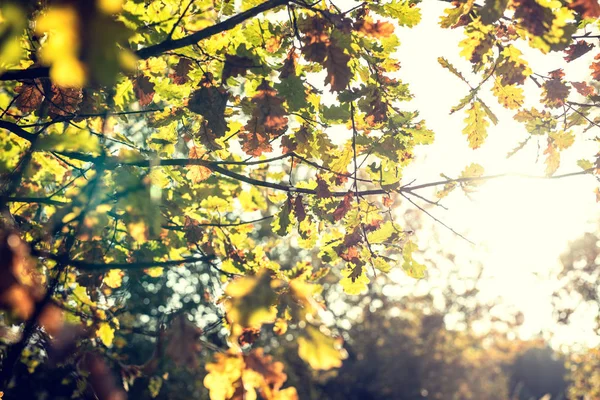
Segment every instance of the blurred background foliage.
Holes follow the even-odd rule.
[[[390,277],[381,275],[373,281],[368,296],[349,296],[344,294],[331,271],[323,286],[322,299],[328,310],[324,318],[333,332],[342,336],[348,356],[341,368],[325,371],[314,371],[298,357],[296,335],[303,327],[290,325],[283,334],[277,335],[270,329],[247,333],[239,340],[245,350],[262,347],[276,360],[285,363],[286,385],[296,387],[299,399],[390,399],[407,400],[426,399],[457,400],[461,399],[520,400],[556,399],[587,400],[600,398],[600,349],[570,348],[553,345],[551,332],[540,332],[539,337],[520,339],[519,327],[523,322],[523,315],[518,310],[497,312],[498,302],[480,300],[478,285],[482,276],[483,266],[477,268],[472,276],[464,276],[461,263],[435,262],[454,258],[440,252],[427,255],[432,266],[428,273],[436,279],[422,280],[422,285],[400,288]],[[109,354],[114,371],[128,388],[131,399],[210,399],[202,381],[206,375],[205,366],[213,360],[213,354],[226,349],[227,328],[213,300],[222,293],[220,279],[210,268],[199,266],[174,269],[156,279],[146,274],[129,275],[123,285],[112,294],[116,301],[127,302],[133,328],[117,337]],[[554,295],[554,306],[557,323],[567,324],[580,307],[584,307],[586,317],[598,320],[598,233],[587,233],[571,243],[562,256],[562,269],[557,272],[560,284]],[[57,368],[44,362],[47,357],[47,339],[41,331],[26,351],[29,362],[16,371],[15,398],[34,399],[88,398],[75,366]],[[301,254],[288,253],[283,256],[291,266]],[[10,342],[10,328],[2,326],[4,343]]]

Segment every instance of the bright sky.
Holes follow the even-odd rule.
[[[464,269],[467,275],[478,260],[486,267],[481,290],[492,299],[500,296],[507,305],[515,305],[524,312],[525,322],[522,332],[525,337],[543,330],[554,333],[555,343],[592,345],[600,341],[584,321],[558,332],[552,319],[550,297],[555,283],[551,278],[552,269],[557,268],[559,255],[564,252],[569,241],[577,238],[587,230],[593,230],[599,214],[593,191],[597,184],[592,176],[581,176],[558,180],[508,178],[487,182],[469,201],[459,189],[443,202],[449,211],[438,208],[428,210],[479,245],[472,246],[446,231],[439,234],[440,240],[445,241],[465,264]],[[513,112],[505,112],[491,96],[484,98],[500,119],[500,124],[489,129],[489,136],[483,148],[474,151],[468,148],[466,137],[462,134],[464,111],[449,116],[449,109],[468,93],[468,87],[439,65],[436,58],[443,55],[467,76],[471,65],[459,57],[458,42],[463,38],[461,30],[441,30],[438,25],[439,15],[448,5],[442,2],[424,2],[422,23],[415,28],[399,30],[401,45],[398,57],[402,66],[400,75],[409,85],[416,98],[410,105],[421,111],[421,115],[436,134],[435,144],[421,148],[415,163],[405,170],[405,182],[415,178],[419,184],[440,179],[440,172],[456,177],[464,167],[472,162],[480,163],[488,174],[511,172],[541,176],[544,170],[543,157],[536,164],[537,144],[532,140],[522,152],[507,160],[505,154],[527,137],[524,128],[512,119]],[[591,157],[597,151],[594,146],[584,144],[567,151],[562,158],[562,166],[557,173],[577,171],[576,160],[585,156]],[[526,54],[534,72],[546,73],[565,64],[560,55],[549,61],[533,52]],[[566,74],[587,81],[588,60],[579,60]],[[536,91],[529,96],[539,96]]]

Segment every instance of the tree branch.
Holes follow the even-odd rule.
[[[179,39],[168,39],[160,43],[136,51],[135,54],[141,59],[145,59],[163,54],[164,52],[177,49],[195,44],[202,40],[223,32],[227,31],[244,22],[264,12],[288,3],[290,0],[269,0],[250,9],[221,22],[189,35]],[[49,67],[36,67],[23,70],[10,70],[0,75],[0,81],[23,80],[47,77],[49,76]]]

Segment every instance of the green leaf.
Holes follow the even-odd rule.
[[[460,79],[464,82],[468,84],[467,80],[464,77],[447,59],[443,57],[440,57],[437,59],[439,64],[444,68],[449,70],[449,71]]]

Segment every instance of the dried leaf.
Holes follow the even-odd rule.
[[[218,138],[223,137],[227,130],[227,123],[224,115],[229,97],[229,92],[222,86],[215,86],[212,81],[212,75],[206,74],[201,82],[201,88],[192,93],[188,102],[188,107],[191,111],[203,116],[208,123],[207,126],[214,135]]]
[[[44,99],[43,91],[40,80],[36,78],[36,80],[29,84],[24,83],[18,86],[15,90],[19,97],[17,99],[15,103],[19,110],[27,114],[35,111],[39,108],[42,103]]]
[[[188,171],[186,177],[196,184],[206,180],[211,176],[212,170],[208,167],[204,165],[187,165]],[[198,147],[195,146],[189,149],[189,159],[200,159],[202,155]]]
[[[222,81],[225,82],[230,77],[244,76],[247,74],[247,70],[256,66],[253,60],[247,57],[243,56],[231,55],[227,54],[225,57],[225,63],[222,74]]]
[[[248,155],[259,156],[264,152],[268,152],[272,151],[270,140],[283,134],[287,131],[287,126],[288,120],[286,116],[287,112],[283,106],[284,100],[277,96],[277,92],[272,88],[265,79],[257,89],[257,94],[251,99],[255,106],[250,119],[245,126],[243,132],[239,133],[242,143],[242,148]]]
[[[338,221],[342,219],[348,212],[352,207],[351,205],[354,193],[350,190],[344,197],[336,209],[333,213],[333,217],[334,221]]]
[[[154,85],[147,76],[143,75],[139,75],[133,82],[133,86],[134,92],[139,102],[140,106],[144,107],[152,103],[153,98],[155,93],[154,89]]]
[[[368,16],[366,16],[355,23],[354,27],[357,31],[369,36],[377,38],[383,38],[390,37],[394,32],[394,25],[389,22],[385,21],[380,21],[374,22],[372,18]]]
[[[327,56],[324,65],[327,71],[327,75],[325,79],[325,84],[329,84],[332,91],[343,91],[348,85],[352,76],[351,70],[348,64],[350,60],[350,56],[344,53],[343,49],[337,46],[335,42],[331,41],[327,47]]]
[[[188,74],[191,70],[192,62],[189,58],[180,58],[177,64],[174,69],[174,72],[171,74],[169,76],[173,82],[178,85],[183,85],[190,81]]]
[[[571,62],[589,52],[594,46],[594,45],[583,40],[578,40],[577,42],[569,46],[565,51],[566,54],[564,58],[567,62]]]
[[[600,17],[600,5],[597,0],[574,0],[568,3],[568,7],[580,14],[585,18],[596,18]]]
[[[576,90],[580,95],[587,97],[595,94],[595,89],[593,86],[589,85],[585,82],[570,82],[571,84]]]

